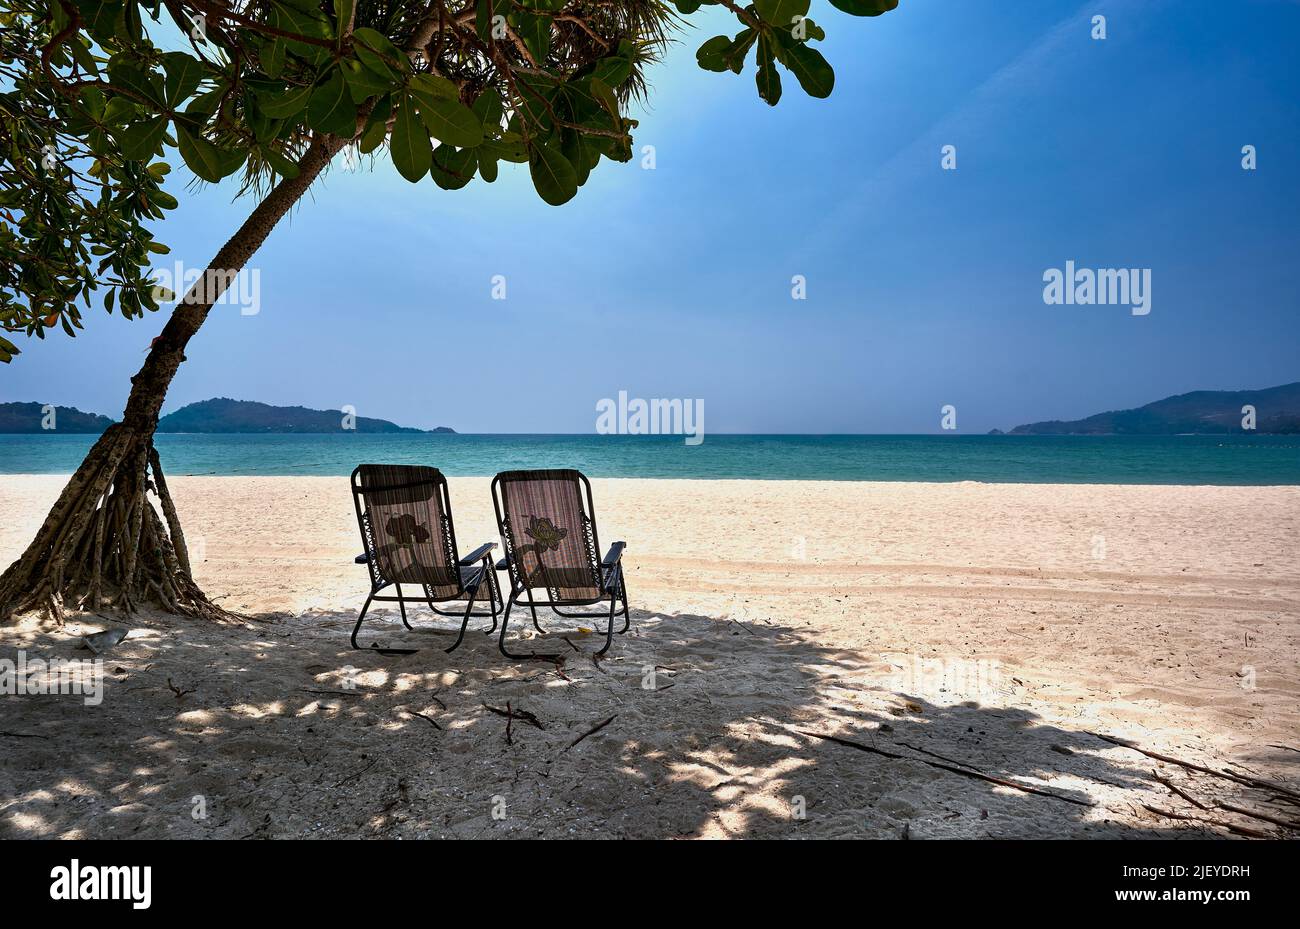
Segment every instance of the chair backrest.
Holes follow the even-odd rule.
[[[589,480],[577,470],[508,470],[497,475],[492,485],[498,525],[515,584],[532,589],[546,589],[552,601],[591,601],[601,598],[602,592],[599,546]]]
[[[438,469],[422,466],[362,464],[355,469],[350,480],[363,544],[368,555],[372,580],[376,586],[391,582],[424,585],[432,598],[446,598],[460,591],[458,556],[446,480]]]

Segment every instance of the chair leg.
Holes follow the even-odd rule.
[[[515,654],[506,649],[505,642],[510,612],[517,601],[517,593],[513,590],[506,604],[505,610],[501,623],[501,629],[498,644],[499,650],[505,656],[514,660],[526,660],[533,659],[551,661],[557,661],[560,655],[552,653]]]
[[[491,611],[492,621],[492,625],[490,629],[483,632],[487,635],[491,635],[496,631],[498,623],[497,615],[499,608],[504,607],[501,598],[500,589],[495,577],[494,571],[487,578],[489,589],[489,604]]]
[[[477,589],[473,594],[472,594],[466,608],[461,626],[456,641],[444,651],[449,653],[455,650],[462,642],[464,636],[477,593]]]
[[[533,604],[531,589],[529,587],[528,592],[529,605],[532,616],[532,622],[536,630],[541,634],[546,634],[545,630],[540,627],[536,608]]]
[[[616,606],[617,602],[615,593],[611,591],[610,596],[610,607],[607,626],[606,641],[603,647],[594,654],[597,656],[603,655],[610,647],[612,640],[614,619],[616,611]]]
[[[419,649],[405,648],[384,648],[373,642],[369,649],[359,646],[357,642],[357,636],[373,598],[384,587],[380,586],[372,589],[366,599],[350,637],[352,648],[358,650],[373,650],[385,655],[401,655],[417,653]]]
[[[400,584],[395,585],[398,600],[402,623],[407,630],[411,632],[412,628],[408,621],[404,602],[402,599],[402,593]]]
[[[624,620],[623,628],[620,630],[620,634],[624,634],[628,632],[630,627],[630,613],[624,573],[620,564],[619,571],[619,582],[618,589],[622,599],[623,605],[622,611]]]
[[[353,649],[361,650],[361,646],[357,644],[357,635],[370,605],[375,595],[376,591],[372,590],[366,600],[361,610],[357,621],[351,634],[351,644]]]

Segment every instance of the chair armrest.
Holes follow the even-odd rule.
[[[611,545],[609,550],[603,560],[602,565],[607,568],[615,565],[619,563],[626,547],[626,543],[622,541],[616,541]]]
[[[509,569],[509,561],[507,557],[502,557],[495,565],[496,570],[501,571],[505,571]]]
[[[468,555],[462,558],[459,562],[459,566],[469,566],[488,557],[492,550],[496,548],[497,543],[493,542],[488,542],[480,546]]]
[[[362,553],[354,558],[354,564],[368,564],[370,561],[370,557],[369,553]]]

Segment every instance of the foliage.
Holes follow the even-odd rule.
[[[808,17],[810,0],[759,0],[745,7],[723,0],[635,0],[295,0],[92,2],[88,0],[2,0],[0,15],[0,331],[42,337],[56,325],[73,336],[96,290],[106,310],[134,318],[172,295],[155,292],[149,277],[150,256],[168,251],[148,230],[178,203],[163,187],[173,151],[199,180],[212,183],[240,173],[241,190],[262,194],[298,172],[298,162],[310,144],[325,139],[358,153],[388,156],[401,176],[452,190],[498,178],[500,162],[525,164],[542,200],[555,206],[570,200],[600,162],[632,159],[630,103],[646,93],[645,69],[660,57],[673,30],[703,6],[725,6],[743,27],[737,35],[712,37],[701,46],[696,59],[706,70],[741,72],[752,57],[760,97],[774,106],[782,94],[779,64],[814,98],[831,94],[833,69],[811,44],[825,35]],[[872,17],[895,7],[898,0],[829,0],[852,15]],[[19,349],[0,336],[0,361],[8,361]]]

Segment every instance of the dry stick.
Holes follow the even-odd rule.
[[[1300,829],[1300,822],[1284,820],[1248,810],[1226,803],[1220,802],[1217,806],[1221,809],[1249,817],[1272,823],[1290,830],[1296,830]]]
[[[1141,804],[1143,808],[1155,814],[1178,820],[1194,822],[1219,828],[1225,828],[1233,832],[1255,838],[1267,839],[1273,837],[1266,833],[1233,824],[1229,822],[1210,819],[1191,815],[1183,814],[1146,804]]]
[[[299,688],[303,692],[322,695],[333,695],[353,697],[362,696],[361,692],[353,691],[323,690],[304,688]]]
[[[408,715],[421,718],[433,725],[435,729],[442,730],[442,727],[431,717],[425,714],[414,711],[406,711]]]
[[[1176,786],[1169,780],[1160,776],[1157,771],[1153,769],[1152,776],[1156,781],[1166,786],[1169,790],[1199,809],[1208,811],[1209,808]]]
[[[513,709],[508,701],[506,710],[483,703],[484,708],[497,715],[509,718],[513,717],[528,723],[541,731],[545,728],[538,718],[531,712],[524,710]]]
[[[1090,801],[1078,799],[992,776],[976,770],[954,766],[942,762],[908,756],[879,749],[851,740],[829,735],[803,730],[795,730],[809,736],[893,759],[913,761],[963,776],[1081,806],[1090,807],[1095,805]]]
[[[22,733],[0,730],[0,736],[16,738],[32,738],[48,740],[48,736],[37,734]]]
[[[617,718],[616,714],[599,723],[589,730],[572,741],[564,750],[566,752],[590,736],[600,731],[611,723]]]
[[[1099,733],[1088,733],[1106,742],[1135,751],[1148,757],[1236,782],[1243,785],[1274,791],[1300,799],[1300,794],[1286,786],[1214,769],[1141,748],[1132,743]]]
[[[350,781],[359,777],[374,767],[377,763],[379,759],[375,759],[368,765],[333,785],[331,789],[337,788]]]

